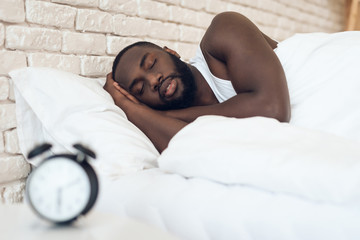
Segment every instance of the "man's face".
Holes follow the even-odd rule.
[[[193,76],[190,69],[186,64],[176,57],[171,55],[162,49],[158,49],[153,47],[135,46],[124,53],[117,66],[115,72],[115,80],[119,85],[137,98],[141,102],[155,109],[177,109],[191,106],[195,95],[196,87]]]

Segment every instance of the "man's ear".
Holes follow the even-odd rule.
[[[169,48],[165,46],[162,48],[167,52],[179,58],[182,58],[180,56],[176,51]]]

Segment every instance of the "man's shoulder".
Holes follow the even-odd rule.
[[[246,34],[247,29],[252,23],[246,17],[239,13],[235,12],[223,12],[216,15],[213,19],[207,30],[204,35],[202,40],[200,44],[203,50],[210,50],[218,47],[228,43],[232,43],[237,36],[236,32],[242,31]]]
[[[214,17],[207,30],[207,33],[216,34],[220,31],[221,32],[227,31],[233,27],[236,26],[236,27],[240,27],[250,25],[248,24],[252,22],[243,15],[239,13],[235,12],[223,12],[218,14]]]

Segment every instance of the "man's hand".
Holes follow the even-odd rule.
[[[112,78],[112,72],[111,72],[107,74],[106,78],[106,82],[104,86],[103,87],[106,91],[110,93],[111,97],[112,95],[112,91],[114,90],[113,87],[113,83],[115,82]]]
[[[115,88],[116,89],[127,98],[127,99],[136,104],[141,104],[136,98],[124,89],[116,82],[114,82],[113,85]]]
[[[111,95],[116,105],[120,107],[126,114],[126,111],[130,106],[134,104],[141,105],[141,104],[134,96],[129,93],[124,89],[120,87],[118,83],[113,80],[110,72],[107,76],[105,86],[104,84],[104,89]]]

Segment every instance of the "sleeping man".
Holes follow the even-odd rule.
[[[271,39],[260,31],[250,20],[240,14],[232,12],[217,14],[202,39],[196,55],[189,64],[180,60],[180,56],[174,51],[165,47],[163,48],[148,42],[139,42],[131,45],[122,50],[115,59],[111,74],[108,74],[106,83],[104,87],[111,95],[116,103],[126,114],[129,120],[145,133],[161,153],[166,148],[170,140],[178,131],[198,117],[204,115],[220,115],[229,117],[242,118],[257,116],[274,118],[281,122],[288,122],[290,118],[290,103],[286,77],[282,66],[274,51],[277,46],[277,42]]]

